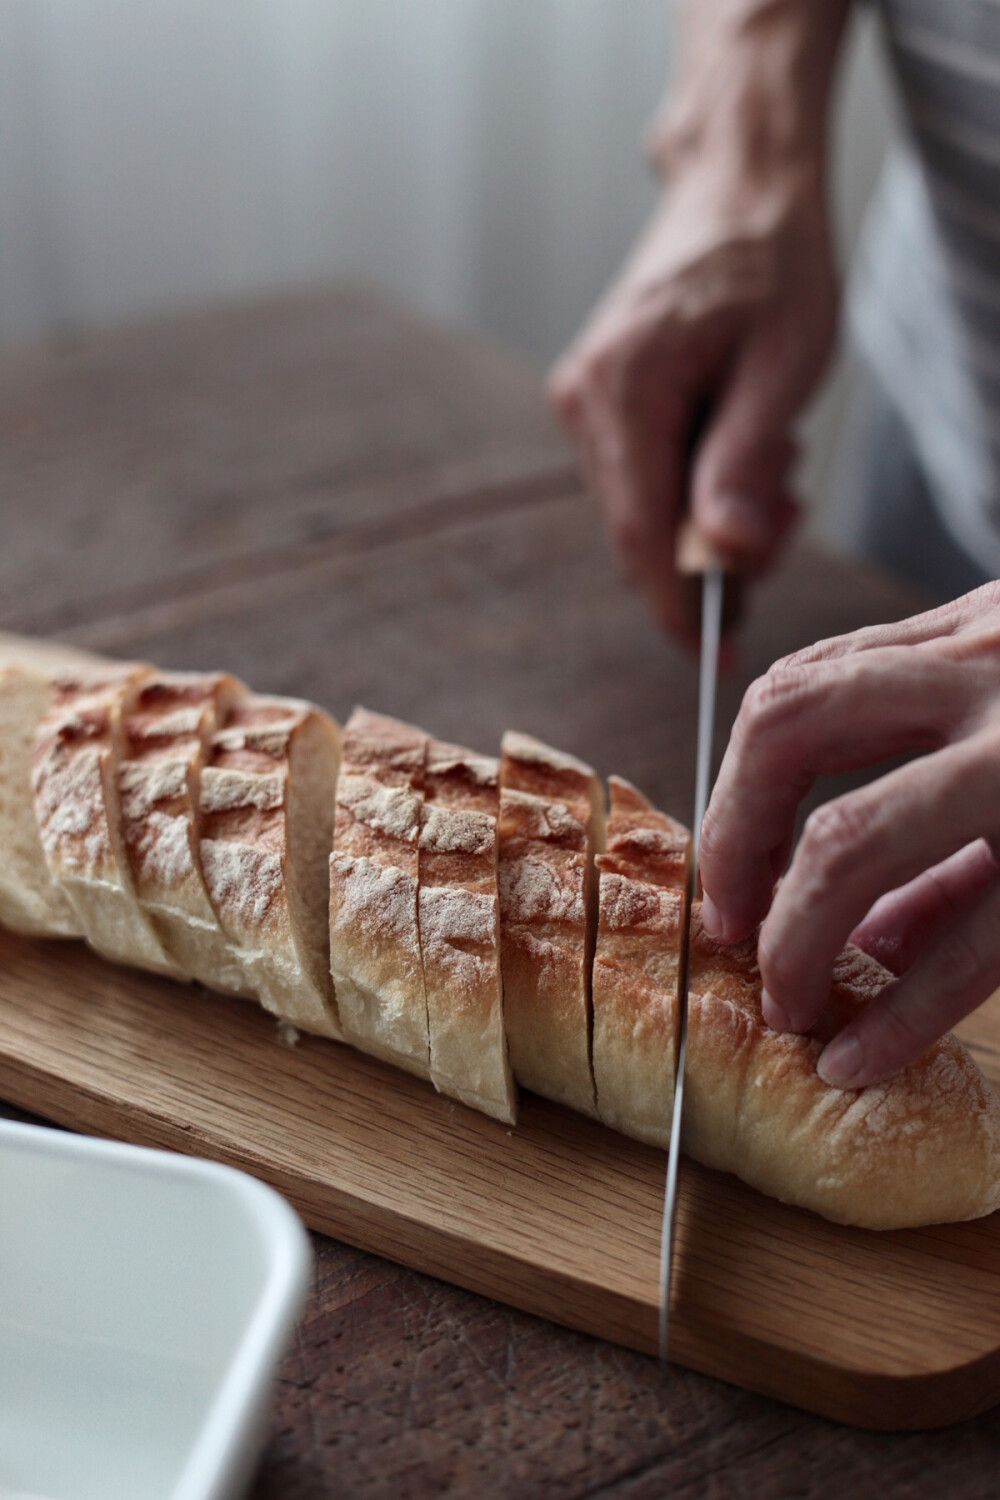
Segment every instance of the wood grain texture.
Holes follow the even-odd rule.
[[[662,806],[682,812],[691,805],[696,667],[651,626],[640,603],[616,577],[591,504],[568,483],[565,450],[543,416],[538,374],[411,319],[353,288],[321,295],[164,322],[25,352],[1,362],[0,451],[4,456],[3,624],[58,632],[120,654],[148,652],[164,664],[236,668],[263,690],[309,695],[341,712],[359,700],[415,717],[437,733],[488,750],[511,723],[632,778]],[[317,1234],[315,1283],[295,1342],[281,1366],[272,1432],[253,1500],[469,1495],[509,1500],[654,1500],[666,1494],[686,1500],[992,1498],[1000,1459],[1000,1409],[943,1431],[897,1435],[842,1426],[732,1386],[560,1327]],[[722,689],[719,738],[747,682],[778,656],[819,637],[912,613],[923,601],[879,576],[800,545],[771,580],[751,592],[737,665]],[[275,547],[256,546],[263,527]]]
[[[0,939],[0,1093],[67,1126],[209,1157],[254,1173],[284,1193],[312,1228],[516,1307],[649,1354],[655,1351],[664,1155],[528,1095],[515,1130],[437,1096],[429,1085],[346,1048],[307,1038],[289,1048],[268,1018],[238,1002],[113,967],[75,943],[41,943],[6,935]],[[842,1420],[888,1428],[927,1427],[971,1416],[1000,1398],[1000,1215],[972,1224],[884,1235],[846,1229],[760,1196],[734,1179],[685,1163],[678,1209],[674,1343],[678,1362]],[[978,1013],[979,1035],[1000,1037],[1000,1008]]]
[[[291,295],[70,339],[12,353],[0,361],[0,483],[4,512],[4,546],[0,555],[0,626],[43,634],[162,601],[191,597],[222,582],[248,580],[307,555],[337,551],[358,529],[366,536],[429,505],[472,506],[482,494],[512,494],[546,475],[571,473],[565,445],[547,420],[528,367],[514,356],[445,334],[358,285],[332,294]]]

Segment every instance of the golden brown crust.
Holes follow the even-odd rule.
[[[32,792],[32,757],[38,726],[49,705],[51,663],[32,664],[29,660],[7,664],[0,655],[0,922],[11,929],[33,935],[76,937],[83,935],[80,920],[60,886],[52,877],[39,834]]]
[[[201,875],[198,841],[200,832],[199,782],[204,751],[242,687],[224,674],[159,673],[144,683],[124,724],[123,758],[119,768],[119,790],[124,834],[139,898],[147,908],[172,909],[209,924],[216,921]]]
[[[312,705],[298,700],[250,696],[235,701],[221,730],[214,734],[201,782],[202,835],[200,851],[205,883],[218,922],[243,971],[246,987],[272,1013],[302,1029],[336,1039],[342,1038],[327,960],[326,932],[327,876],[339,742],[336,724]]]
[[[344,732],[342,768],[337,790],[334,844],[330,862],[330,944],[331,966],[345,1038],[357,1047],[422,1077],[430,1077],[429,1035],[420,943],[418,901],[419,845],[428,736],[416,728],[359,708],[353,712]]]
[[[499,762],[434,740],[428,747],[419,854],[419,908],[421,949],[428,1014],[432,1081],[439,1090],[511,1124],[516,1120],[516,1090],[509,1063],[502,1000],[499,905],[497,886],[497,816],[499,808]]]
[[[725,950],[704,935],[696,902],[691,925],[692,959],[684,1133],[685,1150],[707,1165],[731,1171],[768,1194],[813,1210],[831,1219],[877,1230],[980,1217],[1000,1207],[1000,1103],[960,1042],[949,1034],[896,1078],[860,1091],[847,1093],[825,1085],[815,1070],[824,1042],[849,1017],[871,1002],[892,977],[874,960],[849,947],[837,962],[829,1003],[813,1035],[775,1033],[764,1023],[760,1008],[761,985],[753,941]]]
[[[669,1145],[674,1078],[681,948],[686,902],[686,880],[692,842],[688,830],[657,810],[630,784],[615,776],[609,779],[610,805],[606,851],[596,857],[599,880],[599,917],[593,980],[593,1063],[599,1116],[606,1124],[661,1148]]]
[[[122,750],[122,725],[144,683],[153,675],[150,668],[133,664],[104,665],[67,669],[53,678],[49,709],[38,727],[33,758],[33,788],[38,829],[51,873],[75,909],[90,945],[113,960],[185,978],[183,972],[167,952],[137,897],[121,829],[117,772]]]
[[[593,1116],[597,1114],[590,1053],[591,987],[593,947],[597,912],[593,853],[602,836],[600,783],[591,768],[524,735],[509,732],[502,738],[499,881],[503,980],[508,1041],[514,1074],[521,1085]]]

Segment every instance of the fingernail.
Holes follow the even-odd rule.
[[[728,491],[712,495],[705,503],[703,510],[704,519],[718,536],[721,542],[734,548],[755,550],[765,545],[769,539],[769,528],[766,517],[759,503],[737,492]]]
[[[841,1035],[832,1040],[821,1054],[817,1064],[817,1071],[821,1079],[829,1085],[843,1089],[851,1088],[864,1063],[864,1054],[861,1044],[855,1035]]]
[[[701,910],[702,918],[702,925],[706,935],[715,940],[721,940],[724,928],[721,916],[715,903],[707,893],[703,893]]]
[[[761,998],[761,1003],[764,1020],[771,1029],[778,1031],[788,1031],[792,1029],[791,1020],[786,1010],[764,989]]]

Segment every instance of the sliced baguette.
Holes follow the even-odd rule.
[[[592,768],[525,735],[509,732],[503,737],[501,767],[499,878],[504,1005],[512,1069],[520,1085],[595,1117],[596,1102],[591,1062],[591,974],[597,916],[596,879],[592,855],[603,843],[603,794]]]
[[[142,665],[107,665],[66,670],[54,675],[49,704],[37,730],[33,756],[33,787],[36,818],[50,873],[76,912],[88,943],[109,959],[182,978],[187,977],[165,949],[151,921],[137,900],[121,826],[117,773],[122,754],[123,725],[152,669]]]
[[[202,822],[200,802],[202,766],[213,737],[246,689],[226,674],[157,673],[143,683],[124,725],[124,754],[117,773],[123,832],[138,899],[155,926],[168,952],[185,972],[211,988],[256,998],[246,975],[221,928],[204,881],[200,845]]]
[[[879,1230],[972,1219],[1000,1208],[1000,1102],[961,1043],[949,1034],[898,1076],[854,1093],[824,1085],[815,1067],[825,1041],[879,993],[892,976],[859,949],[847,948],[836,964],[830,999],[819,1024],[808,1036],[773,1032],[762,1020],[755,940],[723,949],[704,934],[698,901],[691,922],[691,981],[685,1101],[684,1147],[691,1156],[709,1166],[734,1173],[763,1192],[840,1222]]]
[[[65,893],[50,872],[35,816],[32,786],[32,758],[37,729],[49,706],[51,688],[49,671],[25,663],[0,667],[0,923],[13,930],[32,935],[74,937],[83,935],[82,923]]]
[[[345,728],[342,772],[338,783],[334,844],[330,862],[330,961],[345,1037],[357,1048],[426,1079],[430,1077],[429,1032],[420,943],[418,902],[419,850],[428,736],[414,727],[357,708]]]
[[[338,1040],[342,1038],[329,971],[327,938],[328,868],[340,745],[339,731],[334,721],[313,705],[297,700],[251,696],[235,700],[223,728],[215,733],[201,779],[201,860],[206,889],[219,924],[242,969],[248,989],[266,1009],[298,1028]]]
[[[511,1071],[504,1025],[497,873],[498,858],[499,762],[435,740],[428,747],[419,854],[419,929],[429,1028],[431,1079],[438,1090],[508,1123],[516,1121],[516,1088]]]
[[[606,851],[596,857],[599,880],[599,917],[593,977],[593,1063],[599,1118],[608,1125],[661,1148],[668,1147],[671,1127],[682,940],[686,915],[686,884],[692,842],[688,829],[653,808],[639,791],[621,778],[611,777]]]

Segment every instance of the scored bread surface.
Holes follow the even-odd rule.
[[[312,705],[298,700],[250,695],[233,703],[223,728],[214,734],[201,780],[202,833],[200,850],[206,888],[219,924],[239,962],[248,990],[273,1014],[299,1028],[339,1040],[342,1036],[329,970],[327,938],[328,863],[332,834],[334,792],[339,760],[339,732],[333,720]]]
[[[236,700],[247,691],[227,674],[155,673],[142,686],[124,725],[124,748],[118,778],[123,833],[138,897],[170,954],[189,975],[212,988],[252,997],[248,981],[222,930],[204,882],[200,846],[202,818],[200,804],[202,767],[212,739]]]
[[[508,731],[501,743],[499,877],[504,1005],[512,1069],[519,1085],[595,1117],[596,1102],[591,1062],[591,982],[597,912],[596,874],[592,857],[603,841],[603,796],[597,776],[589,766],[526,735]]]
[[[188,977],[167,951],[137,897],[122,832],[117,773],[123,751],[123,725],[152,669],[142,665],[108,665],[64,669],[53,677],[48,708],[37,729],[33,756],[33,787],[36,818],[50,873],[74,908],[88,943],[109,959],[180,977]]]
[[[948,1034],[899,1075],[859,1091],[842,1091],[824,1084],[815,1069],[822,1048],[841,1026],[873,1000],[892,978],[874,959],[849,946],[837,961],[829,1000],[819,1025],[808,1035],[774,1032],[764,1023],[760,1008],[761,983],[754,940],[725,949],[704,935],[698,901],[691,920],[691,975],[685,1092],[684,1149],[707,1166],[732,1172],[763,1192],[840,1222],[878,1230],[977,1218],[1000,1208],[1000,1102],[958,1038]]]
[[[523,735],[506,734],[498,762],[433,740],[414,727],[357,709],[347,729],[340,781],[338,728],[312,704],[252,696],[224,674],[167,674],[137,664],[45,664],[0,662],[0,922],[26,933],[83,936],[108,957],[251,995],[293,1025],[352,1043],[432,1081],[443,1092],[510,1122],[517,1106],[514,1080],[656,1146],[668,1144],[689,835],[626,782],[613,777],[606,850],[600,785],[590,767]],[[697,901],[690,920],[691,967],[684,1150],[707,1166],[732,1172],[765,1193],[846,1223],[880,1230],[974,1218],[1000,1208],[1000,1103],[960,1042],[948,1035],[900,1075],[859,1092],[833,1090],[815,1072],[823,1045],[893,980],[875,961],[850,947],[838,958],[826,1011],[808,1036],[774,1033],[762,1020],[755,940],[724,949],[704,935]]]
[[[424,1078],[430,1078],[430,1044],[419,930],[419,854],[428,736],[412,726],[357,708],[345,727],[341,773],[337,788],[333,851],[330,860],[330,960],[344,1035],[355,1047]]]
[[[599,1118],[606,1124],[664,1149],[670,1138],[683,937],[686,918],[686,885],[692,838],[685,827],[655,809],[629,782],[611,776],[606,851],[595,858],[599,876],[599,917],[593,977],[593,1063]]]
[[[80,937],[84,927],[68,898],[50,871],[35,815],[32,786],[32,759],[37,728],[48,708],[50,696],[50,664],[41,667],[25,662],[0,667],[0,923],[13,930],[32,935]]]
[[[497,879],[498,851],[499,761],[432,739],[427,750],[424,800],[419,849],[419,930],[429,1029],[431,1078],[438,1090],[511,1124],[516,1120],[516,1088],[510,1067],[504,1022],[500,953],[500,924]]]

